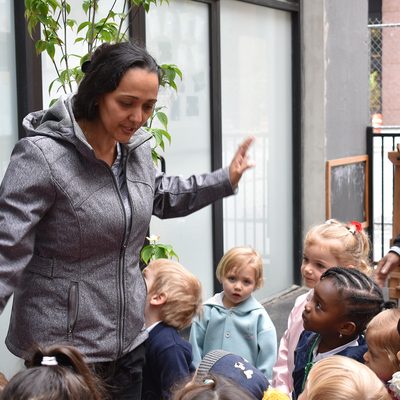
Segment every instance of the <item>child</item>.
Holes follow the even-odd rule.
[[[42,350],[38,349],[34,354],[32,359],[29,363],[29,368],[16,374],[5,387],[1,395],[1,400],[29,400],[36,399],[45,400],[60,399],[79,400],[83,399],[92,400],[99,400],[104,399],[105,393],[103,387],[87,366],[78,350],[70,346],[62,346],[54,345]]]
[[[165,259],[159,259],[152,261],[143,271],[148,291],[145,309],[145,321],[149,336],[145,343],[146,355],[146,361],[143,371],[143,380],[142,399],[148,400],[155,399],[170,399],[170,390],[176,383],[189,377],[195,370],[192,360],[192,351],[190,343],[181,337],[178,331],[190,325],[192,319],[199,311],[201,307],[201,285],[198,279],[181,265],[171,260]]]
[[[328,358],[318,361],[309,373],[304,390],[299,397],[299,400],[373,400],[391,400],[382,382],[364,365],[350,358],[338,355],[335,355]]]
[[[354,267],[369,275],[371,271],[368,260],[370,247],[368,237],[364,232],[360,223],[354,221],[349,224],[344,224],[335,220],[329,220],[310,229],[305,237],[303,259],[301,267],[301,272],[306,286],[313,289],[318,282],[322,273],[332,267],[339,265],[346,267]],[[288,394],[292,392],[293,388],[292,373],[294,365],[294,351],[303,328],[302,313],[307,300],[312,296],[312,289],[309,292],[298,297],[288,319],[288,327],[281,339],[278,354],[278,358],[273,370],[272,386]]]
[[[389,383],[396,372],[400,371],[400,335],[398,331],[400,316],[400,309],[389,309],[383,311],[374,317],[367,326],[366,334],[366,338],[368,349],[364,356],[365,363],[382,381],[386,383],[390,391],[395,399],[400,399],[400,387],[396,387],[397,382]]]
[[[242,357],[236,354],[222,350],[213,350],[206,354],[206,355],[201,361],[199,366],[196,371],[195,380],[198,383],[204,382],[208,375],[212,374],[224,377],[233,381],[241,388],[254,398],[261,400],[265,391],[269,388],[269,383],[265,375]]]
[[[223,288],[223,292],[216,294],[204,304],[204,316],[193,320],[189,339],[193,348],[193,357],[194,363],[197,367],[205,355],[212,350],[220,349],[238,354],[246,359],[253,365],[264,373],[269,380],[272,375],[272,368],[276,359],[277,341],[275,327],[265,309],[252,295],[253,291],[260,287],[263,281],[263,265],[261,257],[254,249],[247,247],[236,247],[229,250],[222,258],[217,266],[216,275]]]
[[[210,374],[205,377],[204,381],[200,382],[193,381],[177,390],[173,396],[172,400],[255,400],[255,398],[248,393],[233,381],[222,376]]]
[[[363,273],[353,268],[332,267],[321,275],[320,281],[315,287],[311,300],[307,302],[302,315],[304,328],[295,351],[295,366],[293,372],[293,381],[294,387],[293,398],[297,399],[303,389],[308,374],[314,363],[319,360],[337,354],[349,357],[363,363],[363,356],[368,349],[362,333],[371,319],[382,310],[384,303],[382,292],[378,285]]]

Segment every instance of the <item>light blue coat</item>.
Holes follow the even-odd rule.
[[[272,379],[272,369],[275,363],[277,354],[277,339],[275,327],[264,307],[252,296],[234,308],[227,308],[222,304],[223,292],[215,295],[205,303],[202,318],[195,318],[192,323],[190,338],[193,350],[193,362],[197,368],[201,360],[209,351],[220,349],[234,353],[243,357],[249,362],[262,371],[268,379]]]

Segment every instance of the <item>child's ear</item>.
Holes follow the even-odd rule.
[[[355,323],[351,321],[345,321],[341,326],[339,330],[339,334],[341,334],[344,336],[351,336],[355,334],[357,327]]]
[[[167,295],[164,293],[156,293],[152,295],[151,296],[149,302],[151,305],[155,305],[155,306],[164,304],[165,303],[167,299]]]

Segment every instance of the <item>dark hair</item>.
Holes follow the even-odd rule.
[[[384,308],[384,300],[382,292],[379,286],[370,278],[360,271],[354,268],[333,267],[325,271],[321,276],[320,280],[329,279],[333,281],[339,293],[342,297],[345,304],[346,313],[344,317],[349,318],[356,324],[356,333],[362,333],[365,329],[369,321]]]
[[[34,354],[31,360],[27,364],[29,368],[16,374],[5,387],[0,399],[4,400],[28,400],[32,399],[49,400],[61,400],[59,399],[78,400],[82,399],[89,400],[100,400],[105,398],[105,391],[101,383],[92,373],[78,350],[70,346],[61,346],[56,345],[43,349],[38,349]],[[52,359],[44,365],[42,363],[45,357],[49,357]]]
[[[90,63],[85,63],[85,74],[83,79],[79,85],[77,93],[74,97],[73,108],[74,115],[76,119],[83,118],[89,120],[97,119],[98,113],[97,103],[101,95],[114,91],[118,86],[122,78],[127,71],[132,68],[141,68],[157,74],[159,82],[161,81],[161,70],[152,56],[148,53],[146,49],[131,42],[123,42],[121,43],[111,44],[105,43],[99,46],[93,54]]]
[[[194,381],[179,389],[172,395],[172,400],[254,400],[255,398],[241,388],[238,384],[231,380],[215,374],[208,374],[201,383],[195,382]]]

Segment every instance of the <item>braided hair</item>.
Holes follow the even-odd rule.
[[[383,309],[385,304],[382,292],[379,286],[370,278],[362,272],[354,268],[333,267],[325,271],[321,276],[320,280],[327,279],[331,279],[342,298],[345,305],[345,318],[350,318],[356,325],[356,333],[359,334],[365,330],[366,326],[371,319]]]

